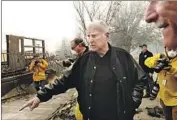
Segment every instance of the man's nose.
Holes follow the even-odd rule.
[[[148,6],[146,10],[144,18],[147,23],[155,22],[158,18],[158,13],[156,11],[156,4],[154,4],[151,2]]]
[[[89,39],[90,44],[91,43],[93,42],[93,38],[91,36]]]

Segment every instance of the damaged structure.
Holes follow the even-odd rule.
[[[1,96],[3,96],[12,89],[18,85],[23,84],[30,84],[32,81],[32,73],[29,72],[28,67],[31,61],[31,60],[36,53],[41,54],[39,55],[45,59],[45,44],[44,40],[37,39],[20,36],[10,35],[6,35],[6,37],[7,47],[6,45],[7,50],[5,53],[1,53],[1,65],[2,69],[1,74],[2,77],[1,82],[2,89]]]

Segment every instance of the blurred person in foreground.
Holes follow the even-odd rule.
[[[159,1],[155,0],[150,2],[148,6],[145,14],[145,18],[146,22],[150,23],[154,22],[157,26],[158,28],[162,29],[164,48],[165,46],[165,53],[161,54],[158,54],[152,57],[147,59],[144,63],[151,68],[155,68],[154,69],[158,74],[158,82],[160,89],[158,95],[159,96],[161,105],[162,105],[165,117],[166,120],[177,120],[177,2],[175,1]],[[153,92],[157,94],[158,91]]]

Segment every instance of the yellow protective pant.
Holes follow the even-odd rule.
[[[79,109],[79,104],[77,102],[75,110],[75,114],[76,120],[83,120],[83,118],[82,114]]]

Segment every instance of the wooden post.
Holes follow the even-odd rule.
[[[7,64],[9,67],[9,54],[10,56],[9,51],[9,41],[10,43],[9,39],[9,35],[6,35],[6,39],[7,47]]]
[[[43,39],[42,43],[42,47],[43,59],[45,59],[45,43]]]
[[[24,40],[25,39],[21,38],[21,54],[24,55]]]
[[[33,52],[34,56],[36,54],[35,41],[33,38],[32,40]]]

